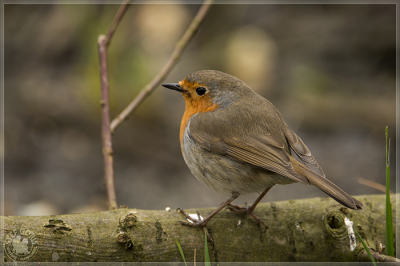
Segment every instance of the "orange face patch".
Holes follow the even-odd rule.
[[[196,82],[189,82],[185,79],[181,81],[180,80],[179,85],[188,92],[186,93],[182,93],[183,97],[185,101],[185,111],[182,120],[180,130],[180,141],[181,141],[189,120],[192,116],[198,113],[204,112],[208,112],[213,111],[217,109],[219,105],[214,103],[213,102],[212,98],[208,92],[201,96],[196,94],[196,89],[200,87],[204,87],[208,90],[207,86],[200,84]]]

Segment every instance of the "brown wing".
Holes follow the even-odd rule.
[[[241,136],[243,137],[232,136],[222,139],[217,132],[229,132],[230,128],[222,123],[217,131],[213,130],[204,130],[208,127],[198,119],[192,119],[190,126],[189,135],[198,145],[207,150],[215,153],[229,157],[240,162],[247,163],[282,175],[297,182],[309,184],[308,179],[300,175],[295,171],[290,161],[289,155],[286,151],[284,145],[280,143],[271,135],[267,132],[262,136],[251,135]],[[225,129],[220,127],[226,127]]]
[[[288,141],[290,147],[299,157],[307,167],[309,169],[320,176],[325,178],[325,175],[323,171],[315,159],[312,155],[310,151],[300,138],[290,129],[286,126],[285,126],[283,131]]]

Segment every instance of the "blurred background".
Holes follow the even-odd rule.
[[[392,190],[395,190],[396,44],[396,8],[395,4],[276,5],[272,4],[232,5],[213,5],[199,30],[183,54],[179,63],[164,82],[177,82],[197,70],[214,69],[236,76],[272,102],[279,109],[287,123],[306,143],[329,179],[351,195],[378,194],[382,192],[359,183],[359,177],[385,185],[385,125],[389,126],[391,141]],[[5,4],[4,61],[5,193],[5,215],[43,215],[107,210],[102,158],[100,105],[100,83],[97,48],[97,35],[106,33],[120,5],[57,4],[25,5]],[[115,178],[118,204],[140,209],[195,208],[217,206],[226,198],[200,184],[187,168],[180,152],[179,127],[185,104],[179,93],[159,87],[113,135]],[[109,47],[109,65],[111,118],[115,117],[161,69],[198,10],[200,5],[156,4],[134,4],[128,10]],[[327,196],[317,189],[300,184],[276,186],[264,197],[264,202]],[[250,194],[236,199],[235,204],[251,203],[258,195]]]

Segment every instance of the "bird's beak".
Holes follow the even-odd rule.
[[[162,84],[162,86],[167,88],[170,89],[178,91],[182,93],[187,93],[188,91],[183,89],[179,84],[180,83],[165,83],[167,84]]]

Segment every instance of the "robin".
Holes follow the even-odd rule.
[[[323,171],[305,144],[285,123],[280,113],[274,105],[251,89],[247,84],[235,77],[215,70],[204,70],[193,73],[178,83],[168,83],[161,86],[180,92],[185,100],[185,109],[180,128],[180,141],[183,158],[194,176],[202,183],[212,189],[227,196],[228,200],[203,220],[198,213],[198,219],[193,218],[183,211],[179,209],[191,223],[179,221],[183,225],[205,227],[209,220],[226,206],[232,211],[249,214],[259,223],[265,225],[253,212],[256,206],[271,188],[276,184],[283,185],[299,182],[308,185],[312,185],[320,189],[341,204],[351,209],[360,210],[363,205],[326,178]],[[251,206],[241,207],[230,203],[241,195],[253,192],[262,193]],[[300,158],[302,163],[293,158],[292,151]]]

